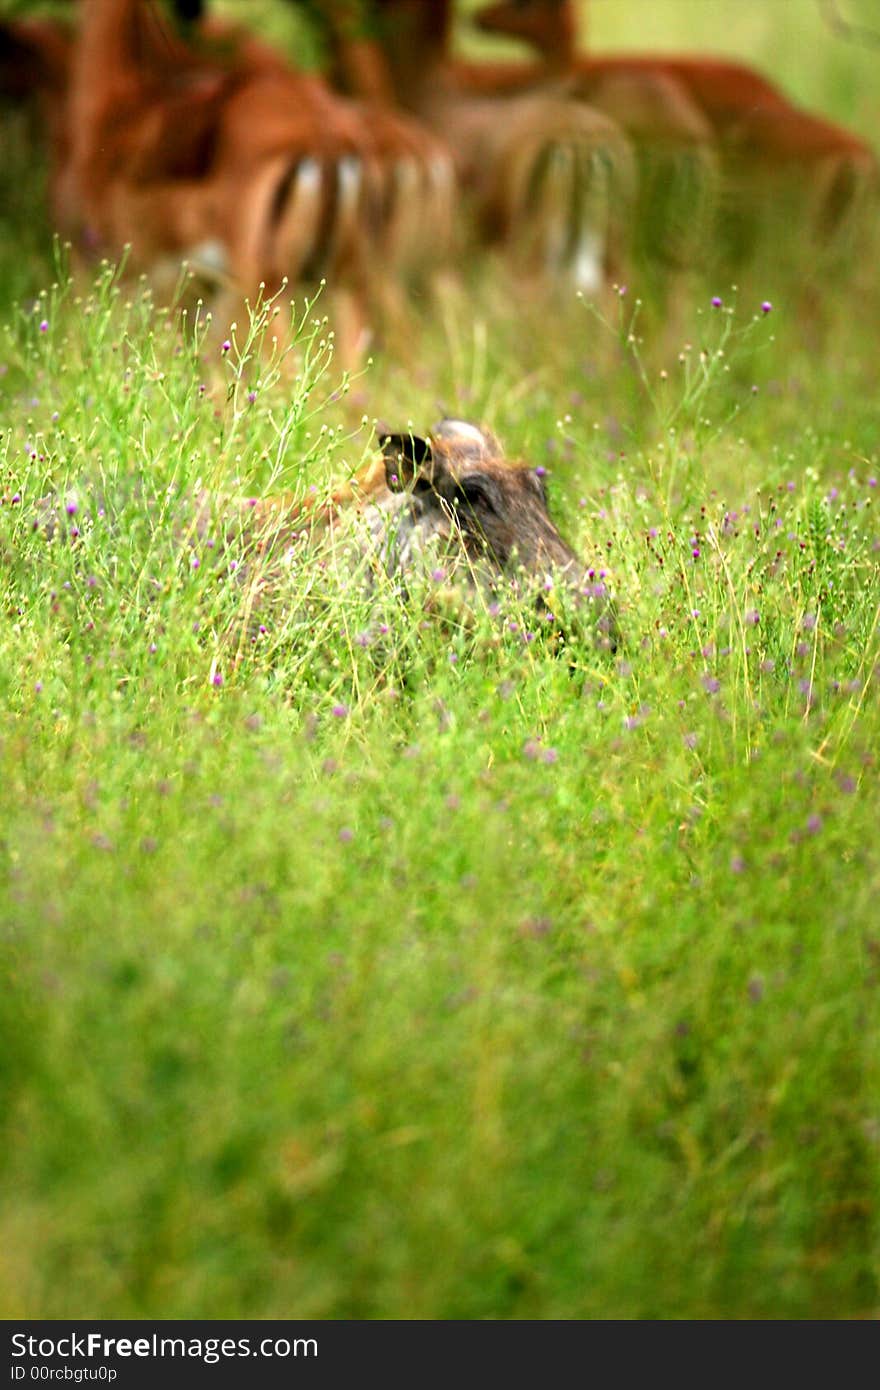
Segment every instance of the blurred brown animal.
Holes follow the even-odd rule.
[[[385,60],[380,48],[371,40],[350,37],[338,49],[335,60],[344,78],[336,85],[356,102],[362,129],[382,176],[372,181],[368,210],[371,224],[379,239],[382,258],[406,272],[409,268],[431,266],[447,257],[452,241],[455,194],[455,175],[450,152],[423,124],[403,114],[395,101]],[[193,6],[200,12],[195,30],[202,51],[258,78],[290,72],[289,64],[278,50],[240,24],[204,12],[204,5]]]
[[[151,269],[157,262],[191,260],[235,296],[274,292],[286,277],[292,284],[327,279],[346,301],[349,312],[346,359],[355,359],[386,284],[406,275],[425,254],[441,255],[449,229],[455,182],[450,157],[436,138],[394,113],[367,120],[359,107],[336,96],[320,78],[296,72],[263,45],[224,65],[179,39],[144,0],[81,0],[79,34],[66,56],[67,85],[53,75],[52,100],[64,117],[55,122],[53,204],[57,221],[83,253],[118,255],[126,245],[134,268]]]
[[[49,196],[51,211],[56,223],[63,219],[66,200],[63,185],[64,171],[69,167],[70,133],[67,117],[67,103],[73,47],[73,31],[67,23],[48,19],[20,18],[0,21],[0,102],[6,111],[23,113],[25,121],[21,130],[31,147],[42,144],[48,149],[50,168]]]
[[[455,62],[449,55],[450,0],[425,5],[417,0],[376,0],[379,33],[389,86],[398,102],[452,146],[463,186],[469,194],[480,238],[512,248],[521,267],[571,276],[583,289],[596,290],[618,267],[622,225],[628,221],[635,191],[635,168],[631,146],[615,120],[597,110],[570,102],[561,88],[510,82],[501,68]],[[338,42],[334,55],[334,81],[350,89],[353,64],[348,60],[345,41]]]
[[[475,21],[484,30],[522,39],[540,53],[538,68],[548,79],[569,78],[582,98],[613,110],[617,102],[663,86],[677,90],[707,123],[721,158],[727,197],[723,212],[733,211],[734,204],[751,204],[756,214],[767,209],[780,195],[807,192],[808,224],[821,241],[833,238],[877,189],[877,160],[871,148],[846,129],[797,107],[775,86],[749,66],[722,58],[639,54],[594,55],[577,53],[577,18],[573,0],[501,0],[477,12]]]
[[[718,168],[712,130],[702,111],[680,84],[666,74],[641,75],[615,74],[586,85],[572,74],[571,64],[463,62],[450,56],[451,5],[446,0],[427,6],[412,0],[375,0],[385,20],[384,43],[394,83],[403,101],[466,152],[465,171],[477,183],[494,161],[486,158],[486,146],[503,145],[505,128],[512,119],[516,130],[505,146],[513,154],[530,119],[534,135],[538,133],[537,114],[546,103],[546,150],[555,151],[542,161],[542,169],[553,169],[558,183],[560,166],[570,166],[573,193],[565,200],[570,210],[577,207],[576,189],[587,207],[597,207],[596,176],[607,181],[613,254],[606,257],[606,270],[619,274],[630,251],[675,269],[699,262],[718,188]],[[566,109],[568,126],[581,122],[581,152],[590,134],[593,150],[587,155],[574,153],[570,130],[555,141],[552,129]],[[518,102],[532,114],[520,123],[513,113]],[[572,266],[585,265],[582,253],[569,256]],[[576,231],[555,240],[577,244]],[[529,181],[540,187],[543,179],[534,170]],[[490,209],[498,196],[490,193],[485,197]],[[482,140],[472,138],[475,127],[482,132]]]

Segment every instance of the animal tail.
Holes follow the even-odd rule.
[[[850,250],[871,217],[876,217],[880,187],[880,173],[876,156],[868,149],[849,151],[828,159],[818,181],[815,215],[819,238],[834,249]]]
[[[602,112],[617,123],[631,141],[636,156],[637,186],[635,214],[631,224],[631,248],[637,259],[672,269],[686,268],[704,262],[719,196],[719,164],[713,130],[705,114],[680,82],[666,72],[637,70],[601,71],[587,60],[574,70],[568,89],[574,99]]]
[[[671,146],[658,142],[641,145],[637,153],[638,183],[637,214],[634,220],[633,241],[636,256],[672,270],[692,268],[704,264],[721,196],[720,169],[714,148],[710,145]]]
[[[520,260],[539,270],[572,280],[587,293],[598,291],[615,262],[635,192],[635,163],[629,143],[615,122],[588,107],[566,100],[531,98],[513,103],[509,120],[503,121],[503,144],[497,151],[496,177],[489,207],[494,223]]]
[[[368,225],[373,255],[387,270],[404,275],[448,257],[453,240],[457,193],[456,177],[451,153],[443,142],[421,127],[395,113],[373,112],[371,122],[374,141],[374,157],[371,168],[370,205]]]
[[[792,233],[823,264],[853,257],[876,221],[880,183],[877,158],[869,147],[847,133],[792,107],[781,110],[751,112],[743,118],[723,148],[722,216],[719,224],[737,255],[751,254],[759,242],[782,235],[792,241]]]
[[[364,160],[352,153],[321,157],[300,153],[277,155],[264,163],[242,193],[238,237],[233,259],[244,287],[252,291],[261,280],[273,293],[285,276],[291,282],[332,277],[354,257],[361,228],[364,191]]]

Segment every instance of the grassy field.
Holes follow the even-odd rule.
[[[498,267],[479,266],[423,322],[414,341],[344,382],[308,312],[287,359],[256,351],[243,327],[228,353],[190,317],[184,333],[144,290],[102,271],[91,289],[74,288],[54,263],[33,162],[7,146],[0,248],[0,555],[0,1312],[6,1317],[708,1318],[876,1317],[878,1308],[880,881],[880,420],[876,392],[878,293],[872,260],[807,262],[782,238],[745,272],[697,278],[668,310],[639,301],[639,283],[597,305],[516,295]],[[467,615],[442,588],[365,596],[303,566],[261,603],[230,573],[231,550],[182,536],[193,492],[319,487],[345,476],[371,451],[373,419],[426,429],[445,411],[489,422],[515,454],[545,466],[560,530],[614,584],[624,643],[609,656],[574,628],[563,643],[514,598]],[[799,91],[841,119],[879,115],[862,50],[813,44]],[[786,73],[794,5],[764,5],[760,34],[736,5],[669,4],[662,13],[721,17],[727,45]],[[56,535],[47,541],[38,499],[58,498]],[[622,39],[636,6],[619,4]]]

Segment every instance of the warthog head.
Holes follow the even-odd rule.
[[[611,646],[616,642],[616,620],[603,583],[585,566],[559,532],[550,515],[545,485],[540,470],[508,459],[494,435],[466,421],[445,418],[426,439],[410,433],[379,433],[382,458],[373,464],[363,480],[362,499],[352,518],[360,540],[355,549],[372,551],[388,576],[404,576],[437,563],[438,557],[455,581],[471,588],[493,588],[504,576],[516,581],[525,590],[532,586],[541,605],[559,615],[593,609],[597,628]],[[332,520],[341,519],[350,508],[339,508]]]
[[[551,572],[579,578],[581,568],[574,552],[560,535],[549,514],[543,478],[530,466],[508,461],[493,435],[465,421],[442,420],[427,440],[412,434],[392,433],[379,435],[384,461],[385,487],[373,503],[388,534],[390,569],[406,570],[413,561],[415,552],[445,544],[452,550],[458,549],[475,570],[516,571],[538,576]]]

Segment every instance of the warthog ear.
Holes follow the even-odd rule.
[[[391,491],[400,491],[416,482],[424,471],[426,481],[431,482],[433,456],[430,441],[412,434],[383,434],[379,438],[380,446],[385,459],[386,480]]]

